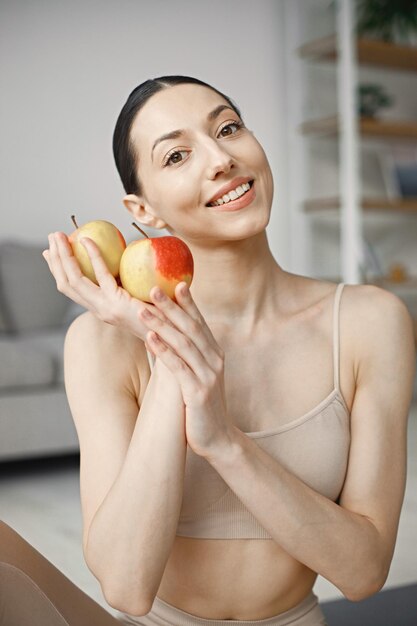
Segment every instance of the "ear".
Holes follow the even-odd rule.
[[[167,227],[167,223],[153,214],[151,208],[143,197],[133,194],[128,194],[123,199],[123,203],[127,209],[137,221],[156,229],[162,229]]]

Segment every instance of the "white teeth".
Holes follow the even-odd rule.
[[[248,191],[250,187],[249,183],[244,183],[235,189],[224,195],[220,198],[210,204],[210,206],[214,206],[221,205],[230,201],[236,199],[241,196]]]

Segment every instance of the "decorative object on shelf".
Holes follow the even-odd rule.
[[[417,197],[417,147],[393,146],[383,151],[378,151],[377,154],[387,196],[390,200],[396,200],[404,198],[412,199]]]
[[[380,109],[390,107],[394,103],[394,99],[386,90],[382,85],[371,83],[367,83],[358,85],[358,103],[359,115],[362,117],[375,118]]]
[[[406,281],[410,278],[406,267],[403,263],[395,262],[390,264],[388,268],[387,279],[392,282],[397,283],[401,283]]]
[[[387,42],[405,43],[416,43],[417,31],[417,0],[356,0],[357,14],[357,33],[359,36],[368,35]]]
[[[365,282],[371,282],[375,279],[384,277],[385,273],[379,260],[374,248],[368,239],[364,236],[362,236],[362,261],[359,265],[362,278]]]

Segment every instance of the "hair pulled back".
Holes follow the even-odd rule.
[[[113,153],[117,169],[126,193],[131,193],[139,195],[142,193],[142,187],[137,175],[136,153],[131,141],[131,129],[135,116],[148,100],[156,93],[164,89],[180,84],[192,83],[210,88],[224,98],[236,113],[241,117],[240,111],[231,99],[210,85],[196,78],[178,75],[170,75],[147,80],[139,85],[131,92],[118,117],[113,136]]]

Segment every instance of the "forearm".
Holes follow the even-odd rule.
[[[207,459],[238,497],[277,543],[293,557],[330,581],[352,601],[377,591],[382,574],[379,565],[381,561],[379,536],[375,527],[368,519],[345,509],[315,491],[286,469],[237,428],[233,428],[235,435],[232,445],[214,453]]]
[[[100,581],[109,603],[119,605],[128,612],[147,605],[156,595],[174,540],[182,501],[186,447],[184,420],[184,407],[180,390],[173,376],[157,361],[145,394],[124,464],[114,484],[96,514],[90,527],[86,553],[87,564]]]

